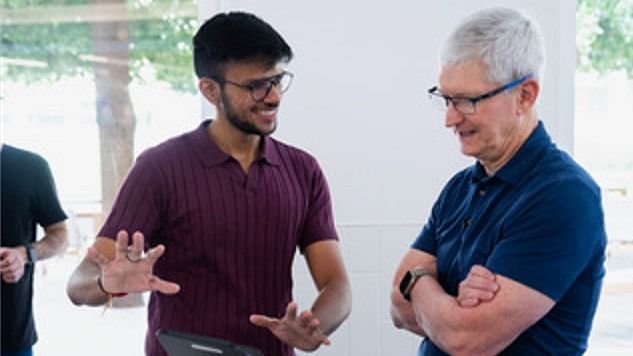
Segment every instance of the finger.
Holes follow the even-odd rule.
[[[115,243],[116,249],[116,254],[115,259],[119,259],[126,258],[126,255],[128,251],[128,235],[126,231],[122,230],[117,233],[116,244]]]
[[[142,233],[137,231],[133,234],[132,239],[132,244],[128,252],[130,258],[134,260],[137,260],[141,258],[144,248],[144,237]]]
[[[91,246],[90,246],[87,251],[87,255],[90,259],[101,267],[103,267],[107,265],[110,261],[106,256],[102,254],[95,248]]]
[[[17,259],[16,254],[12,253],[13,252],[8,252],[2,262],[2,265],[5,266],[10,267],[15,264],[15,263]]]
[[[275,318],[272,318],[264,315],[258,314],[254,314],[249,317],[250,322],[257,326],[264,327],[270,329],[274,328],[279,322],[279,319]]]
[[[470,289],[471,290],[467,290],[462,293],[460,293],[459,297],[463,299],[476,299],[479,301],[486,301],[490,300],[494,298],[494,293],[487,291],[482,290]]]
[[[313,318],[309,323],[309,327],[316,329],[317,328],[320,326],[320,322],[317,318]]]
[[[478,305],[479,304],[479,300],[477,298],[472,298],[470,297],[466,298],[458,299],[460,306],[465,307],[474,307]]]
[[[149,282],[150,288],[155,291],[165,294],[174,294],[180,292],[180,286],[176,283],[167,281],[153,275]]]
[[[20,264],[14,261],[9,265],[8,270],[11,273],[17,273],[20,269]]]
[[[307,326],[310,325],[313,320],[317,320],[316,319],[312,313],[311,311],[307,310],[305,311],[304,311],[300,314],[298,319],[302,324]]]
[[[463,281],[463,288],[473,289],[477,289],[494,292],[499,288],[498,283],[492,280],[486,278],[478,277],[469,277],[467,280]]]
[[[10,271],[5,274],[6,278],[6,281],[10,283],[14,283],[18,281],[19,281],[23,274],[23,270],[16,269]]]
[[[8,271],[12,269],[14,265],[14,261],[9,255],[7,258],[0,263],[0,271],[4,271],[2,272]]]
[[[460,282],[460,288],[465,288],[478,289],[490,291],[495,292],[499,287],[498,283],[494,280],[489,279],[481,276],[469,275],[466,280]]]
[[[462,298],[466,298],[473,297],[479,299],[483,299],[488,300],[494,297],[495,294],[498,289],[498,284],[494,281],[479,277],[470,277],[465,280],[459,283],[458,297]]]
[[[487,279],[493,280],[495,279],[495,275],[491,271],[484,267],[480,265],[474,265],[471,269],[470,274],[476,275]]]
[[[296,319],[298,306],[297,303],[293,302],[290,302],[288,305],[286,310],[286,314],[284,318],[286,318],[291,321]]]
[[[147,252],[147,255],[145,260],[152,265],[156,262],[156,260],[162,256],[165,250],[165,249],[164,245],[157,245],[157,246],[151,249]]]
[[[315,318],[314,318],[306,324],[306,326],[310,331],[310,333],[323,336],[323,334],[322,332],[319,328],[320,324],[319,320]]]

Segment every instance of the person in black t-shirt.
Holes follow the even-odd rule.
[[[36,262],[63,252],[67,245],[67,229],[64,221],[67,217],[62,209],[57,195],[53,178],[47,162],[39,155],[4,144],[0,147],[1,238],[0,242],[1,310],[1,356],[21,356],[32,355],[32,346],[37,340],[32,309],[33,287],[33,273]],[[45,236],[36,242],[36,224],[42,226],[45,232]]]

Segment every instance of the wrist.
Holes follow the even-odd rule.
[[[19,246],[15,247],[15,249],[21,262],[25,265],[31,263],[29,256],[29,248],[30,244],[26,244]]]
[[[411,301],[411,294],[413,290],[419,279],[426,276],[430,276],[431,278],[435,278],[432,272],[422,267],[416,267],[406,272],[403,277],[399,285],[399,289],[402,295],[407,301]]]
[[[24,245],[26,260],[25,258],[26,263],[33,264],[35,264],[39,258],[39,255],[34,242],[33,244],[29,243],[28,243]]]

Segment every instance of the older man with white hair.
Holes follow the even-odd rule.
[[[554,145],[534,107],[540,91],[545,56],[542,36],[536,24],[524,15],[511,9],[494,8],[471,15],[445,40],[440,58],[441,66],[438,85],[428,90],[430,99],[445,111],[445,126],[453,131],[459,140],[462,153],[476,159],[475,164],[456,174],[443,188],[423,229],[400,263],[393,281],[391,314],[395,325],[424,337],[418,355],[491,355],[495,354],[526,355],[554,354],[577,355],[585,351],[604,276],[604,252],[606,240],[599,188],[590,176],[569,156]]]

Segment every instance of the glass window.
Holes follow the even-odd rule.
[[[575,157],[585,167],[601,186],[608,239],[607,254],[607,271],[589,345],[588,355],[625,354],[631,348],[630,335],[626,328],[633,320],[633,313],[624,311],[633,300],[633,218],[633,144],[629,134],[633,129],[633,56],[630,43],[633,38],[633,1],[607,1],[577,0],[577,37],[578,61],[575,98]]]
[[[2,27],[0,47],[2,141],[40,154],[47,159],[52,169],[62,203],[69,216],[68,225],[71,244],[63,258],[53,258],[37,265],[34,307],[39,340],[35,347],[35,354],[63,355],[108,355],[143,355],[143,339],[146,328],[145,307],[110,310],[101,318],[102,308],[78,308],[72,305],[66,296],[64,287],[71,272],[83,257],[102,222],[102,210],[108,210],[117,188],[136,156],[144,149],[195,127],[200,120],[201,106],[197,93],[192,61],[191,37],[197,28],[197,5],[192,0],[124,0],[116,1],[84,0],[0,0]],[[68,324],[68,315],[72,315],[73,325]]]

